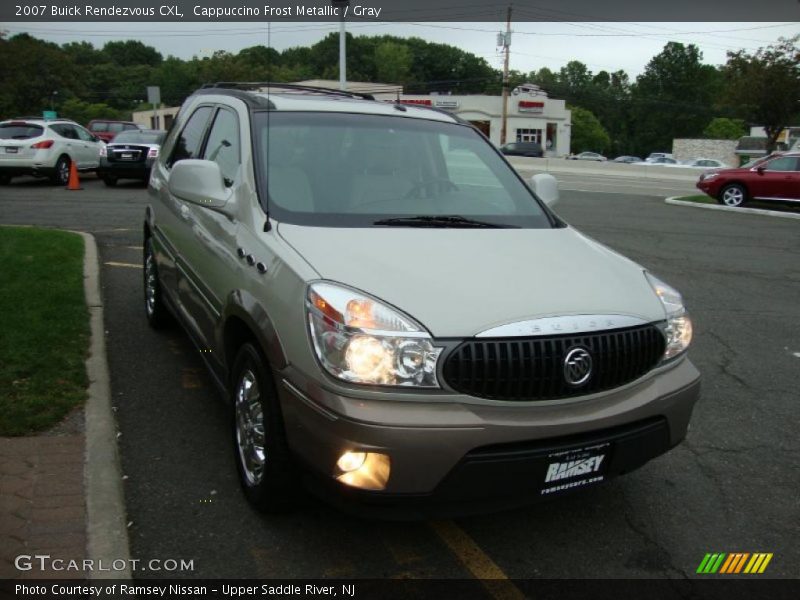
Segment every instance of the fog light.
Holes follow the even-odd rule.
[[[390,461],[389,456],[384,454],[346,451],[342,454],[337,462],[338,473],[334,474],[338,481],[350,486],[368,490],[380,490],[385,489],[390,473]]]
[[[344,452],[337,462],[338,468],[343,472],[350,472],[358,469],[364,465],[366,458],[366,453],[360,452]]]

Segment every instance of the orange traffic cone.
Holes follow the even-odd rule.
[[[71,160],[70,165],[70,170],[68,182],[66,189],[70,191],[82,190],[83,189],[80,185],[80,181],[77,168],[75,162]]]

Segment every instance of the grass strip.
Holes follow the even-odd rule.
[[[79,235],[67,232],[23,227],[0,227],[0,435],[13,436],[24,435],[45,430],[59,422],[67,413],[86,399],[88,382],[84,362],[88,353],[89,319],[83,288],[83,268],[84,242]]]

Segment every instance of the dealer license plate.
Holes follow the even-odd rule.
[[[6,147],[5,150],[6,153],[16,153],[18,152],[18,148],[16,147]]]
[[[598,484],[604,480],[610,449],[610,443],[603,443],[592,446],[556,452],[548,455],[548,462],[540,492],[541,496]]]

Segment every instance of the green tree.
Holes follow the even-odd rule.
[[[634,148],[637,153],[644,153],[671,148],[673,138],[698,137],[714,115],[714,102],[720,89],[721,75],[715,67],[701,64],[702,54],[696,46],[669,41],[660,53],[649,62],[643,74],[638,77],[631,93],[634,141]]]
[[[722,117],[713,118],[703,132],[704,137],[711,139],[720,139],[735,140],[747,134],[745,123],[742,119],[733,119]]]
[[[752,55],[742,51],[728,53],[728,61],[724,68],[726,87],[726,99],[733,105],[737,106],[739,114],[749,121],[763,126],[768,138],[767,145],[768,151],[774,150],[777,138],[785,127],[792,125],[791,121],[800,115],[800,51],[797,46],[800,35],[789,39],[781,39],[777,44],[761,48]]]
[[[392,42],[383,42],[375,48],[374,57],[378,81],[388,83],[403,83],[407,81],[409,77],[412,63],[412,57],[411,52],[407,46]]]
[[[575,106],[567,106],[571,111],[572,122],[571,133],[571,152],[576,153],[587,151],[603,153],[610,147],[610,137],[602,125],[593,113],[583,108]]]
[[[111,61],[118,65],[123,66],[148,65],[154,67],[161,63],[162,59],[162,55],[152,47],[148,46],[137,40],[128,40],[124,41],[112,41],[105,44],[101,52]]]
[[[72,98],[63,102],[59,109],[59,116],[71,119],[77,122],[85,125],[93,119],[129,120],[131,116],[130,111],[119,110],[111,107],[104,103],[91,103]]]

